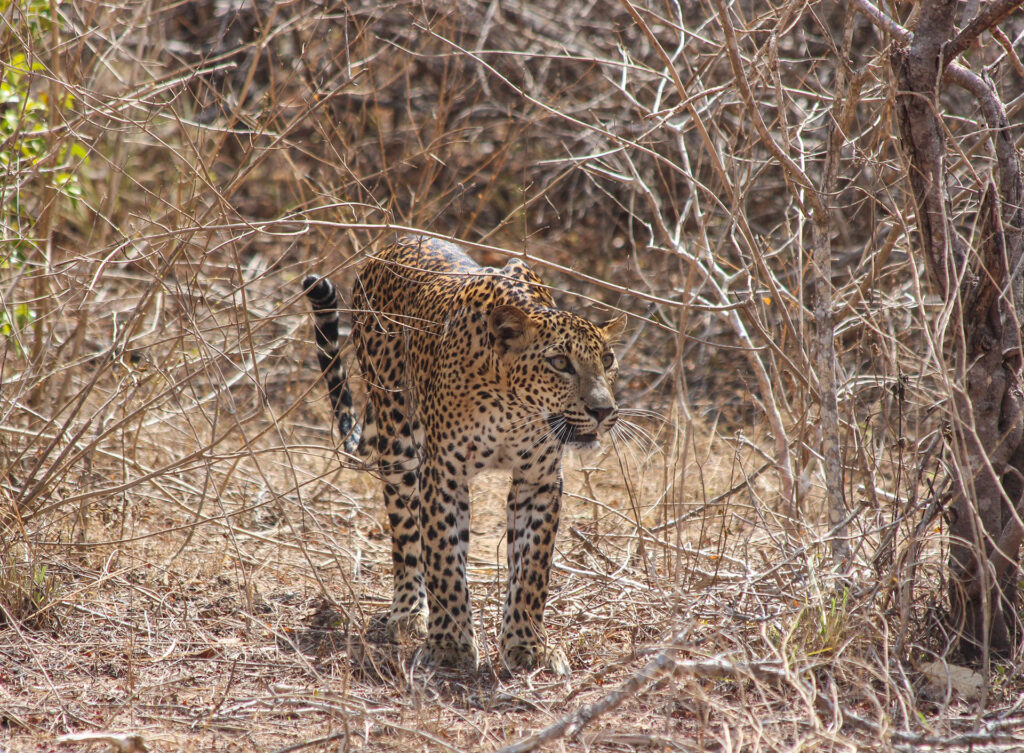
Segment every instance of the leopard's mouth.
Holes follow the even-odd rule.
[[[563,445],[567,445],[579,449],[593,449],[599,445],[599,439],[596,431],[587,431],[574,424],[562,414],[547,416],[548,424],[554,434]]]
[[[573,439],[567,441],[566,444],[576,449],[597,449],[600,445],[597,433],[577,434]]]

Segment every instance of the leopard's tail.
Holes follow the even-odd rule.
[[[338,301],[337,289],[328,278],[309,275],[303,281],[303,290],[311,302],[314,319],[315,336],[319,365],[328,388],[328,393],[345,450],[352,455],[361,450],[360,439],[362,432],[355,409],[344,366],[340,357]]]

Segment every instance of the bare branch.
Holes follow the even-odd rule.
[[[723,0],[716,0],[719,19],[725,35],[727,50],[735,82],[760,139],[793,181],[807,191],[806,198],[810,205],[810,215],[827,222],[828,212],[817,193],[813,184],[804,172],[776,142],[769,132],[752,95],[739,52],[734,30],[729,13]]]
[[[985,4],[984,9],[961,30],[953,40],[945,44],[942,51],[943,60],[945,64],[949,64],[972,45],[974,41],[986,31],[996,26],[1023,4],[1022,0],[991,0]]]
[[[853,0],[861,10],[875,25],[896,37],[901,41],[905,42],[909,40],[912,34],[868,0]]]

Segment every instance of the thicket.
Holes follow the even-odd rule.
[[[1014,2],[633,2],[629,0],[357,3],[196,0],[173,3],[0,2],[0,645],[0,716],[13,741],[44,749],[54,734],[106,726],[171,731],[180,750],[227,732],[260,749],[295,736],[295,717],[345,745],[367,744],[382,726],[394,746],[495,749],[545,727],[517,751],[568,738],[583,746],[774,749],[803,744],[834,748],[1011,747],[1020,727],[1021,601],[1021,259],[1020,122],[1024,101],[1024,19]],[[406,231],[462,240],[485,263],[524,253],[568,308],[630,313],[621,384],[635,439],[578,463],[563,541],[559,632],[580,675],[572,689],[528,689],[494,669],[487,692],[422,681],[411,657],[382,658],[371,622],[388,558],[371,479],[347,471],[334,448],[298,281],[309,271],[332,275],[344,287],[374,245]],[[162,676],[159,661],[193,661],[203,660],[210,693]],[[288,674],[288,688],[243,683],[241,666]],[[480,564],[484,613],[502,579]],[[76,701],[56,677],[65,671],[94,689]],[[118,706],[91,717],[84,704],[107,693]],[[593,703],[550,725],[565,704]],[[617,695],[601,688],[609,675],[624,681]]]

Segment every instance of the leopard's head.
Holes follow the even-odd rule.
[[[518,401],[543,418],[551,432],[563,443],[583,448],[596,446],[600,435],[611,429],[618,420],[618,408],[613,390],[619,366],[612,348],[625,329],[626,317],[622,315],[603,324],[595,324],[577,315],[556,309],[527,312],[515,306],[501,305],[491,312],[489,326],[494,344],[504,364],[510,390]]]

